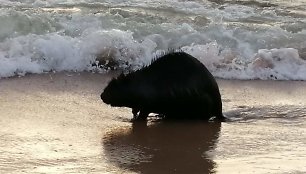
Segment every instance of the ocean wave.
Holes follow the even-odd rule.
[[[172,41],[168,41],[161,35],[156,34],[147,36],[143,40],[139,41],[134,38],[132,32],[128,32],[114,29],[112,30],[101,30],[84,32],[82,36],[77,38],[52,33],[44,35],[33,35],[21,36],[6,40],[0,44],[0,77],[8,77],[16,75],[24,75],[27,73],[40,73],[52,71],[93,71],[99,69],[106,70],[110,69],[129,70],[135,70],[149,64],[153,58],[158,56],[162,52],[167,52]],[[229,79],[253,79],[294,80],[306,80],[306,61],[300,57],[298,50],[293,48],[286,48],[260,49],[246,58],[241,53],[228,47],[224,47],[216,41],[209,42],[205,44],[189,44],[186,36],[188,45],[184,46],[179,45],[172,48],[177,48],[190,54],[197,58],[206,65],[213,75],[220,78]],[[184,37],[179,40],[184,44]],[[98,67],[92,66],[96,64],[101,66]],[[195,33],[190,33],[190,37],[194,34]],[[156,49],[158,48],[167,48],[165,49]]]
[[[179,49],[187,52],[201,60],[216,77],[225,79],[306,80],[305,70],[306,48],[306,20],[300,12],[297,6],[293,14],[292,6],[286,8],[275,1],[267,5],[260,3],[236,3],[208,1],[204,3],[196,1],[116,1],[111,0],[103,1],[84,0],[76,3],[68,0],[62,1],[42,1],[38,0],[18,1],[1,0],[0,21],[1,25],[0,32],[0,77],[8,77],[30,73],[41,73],[53,71],[104,71],[113,70],[132,71],[149,64],[152,59],[169,50]],[[280,9],[287,9],[280,14]]]

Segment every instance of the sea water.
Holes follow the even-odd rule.
[[[74,71],[78,72],[87,71],[105,71],[110,69],[129,70],[135,70],[150,63],[152,59],[170,50],[182,50],[194,56],[203,62],[215,77],[227,79],[241,79],[306,80],[306,2],[302,0],[289,1],[285,0],[251,0],[234,1],[226,0],[130,0],[81,0],[77,1],[67,0],[0,0],[0,77],[22,76],[29,73],[41,73],[53,71]]]
[[[226,79],[289,80],[284,82],[278,81],[254,81],[218,80],[223,100],[223,112],[231,120],[224,123],[177,123],[157,122],[145,127],[124,121],[133,117],[130,111],[112,108],[102,104],[99,94],[106,85],[111,73],[105,75],[83,73],[79,76],[72,73],[69,77],[58,73],[54,73],[0,81],[0,115],[1,119],[0,152],[0,171],[7,173],[43,173],[47,172],[64,173],[152,173],[168,170],[179,173],[305,173],[306,169],[305,161],[306,119],[304,82],[292,82],[292,80],[306,80],[306,2],[302,0],[242,0],[238,1],[224,0],[83,0],[0,0],[0,78],[62,71],[83,72],[107,72],[113,69],[124,71],[136,70],[150,63],[152,59],[170,50],[183,50],[194,56],[204,63],[215,77]]]

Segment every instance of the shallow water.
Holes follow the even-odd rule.
[[[187,173],[306,173],[306,166],[304,162],[306,158],[306,115],[305,82],[255,81],[238,81],[218,80],[223,98],[224,112],[231,120],[223,123],[213,122],[165,122],[151,117],[148,123],[137,123],[133,124],[129,121],[132,117],[131,110],[124,108],[114,108],[104,105],[100,100],[99,95],[103,88],[110,79],[110,75],[105,75],[85,73],[80,74],[72,73],[66,73],[56,74],[51,73],[40,75],[32,75],[20,78],[0,79],[0,173]]]
[[[135,124],[125,129],[122,128],[111,131],[104,139],[103,144],[106,152],[107,160],[111,163],[123,169],[128,169],[134,172],[141,173],[250,173],[306,173],[306,167],[305,162],[306,156],[306,151],[305,147],[306,141],[306,120],[305,109],[296,110],[296,108],[282,106],[283,110],[295,110],[296,114],[289,113],[284,114],[280,111],[274,111],[274,108],[257,108],[241,110],[235,114],[238,119],[222,123],[212,122],[207,123],[191,122],[154,122],[147,125],[139,123]],[[264,113],[264,118],[257,117],[258,111]],[[245,116],[240,115],[241,111]]]
[[[141,123],[134,123],[129,129],[120,129],[110,132],[104,139],[103,144],[108,161],[112,164],[116,165],[121,168],[130,170],[139,173],[209,173],[213,171],[216,165],[212,158],[207,155],[206,152],[215,148],[219,135],[221,127],[221,123],[181,122],[161,122],[163,121],[149,124]]]

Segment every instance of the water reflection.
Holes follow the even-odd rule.
[[[124,170],[130,170],[134,172],[147,173],[145,174],[154,173],[213,173],[215,166],[215,162],[208,156],[206,152],[215,148],[215,145],[218,138],[221,126],[221,123],[209,122],[156,122],[154,123],[135,123],[131,126],[133,127],[116,129],[108,134],[104,139],[103,142],[105,152],[108,161]]]

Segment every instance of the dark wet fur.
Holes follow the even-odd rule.
[[[145,120],[150,112],[162,115],[167,119],[202,119],[207,120],[214,116],[218,119],[224,119],[222,112],[222,105],[221,98],[218,86],[213,76],[199,60],[184,52],[172,52],[156,59],[148,66],[126,75],[121,74],[119,77],[112,79],[101,95],[101,99],[106,103],[112,106],[129,107],[133,109],[134,118],[137,120]]]

